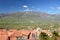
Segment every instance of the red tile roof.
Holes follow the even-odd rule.
[[[9,37],[19,37],[22,36],[24,34],[24,35],[27,35],[28,37],[29,33],[31,33],[31,35],[30,35],[30,40],[32,38],[32,34],[36,34],[39,35],[41,32],[38,31],[35,31],[35,30],[16,30],[16,29],[13,29],[14,30],[11,29],[7,31],[5,30],[0,29],[0,37],[2,37],[2,36],[4,37],[5,36],[8,37],[9,36]],[[43,30],[43,32],[45,32],[46,34],[52,34],[50,31],[47,30]],[[3,36],[3,35],[5,35]]]

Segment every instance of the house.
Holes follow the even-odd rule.
[[[0,40],[7,40],[8,39],[8,35],[6,34],[8,34],[6,30],[7,29],[0,29]]]
[[[38,40],[37,32],[32,31],[30,36],[29,40]]]
[[[26,30],[10,30],[9,32],[8,30],[8,35],[10,39],[11,40],[24,40],[28,39],[28,34],[29,36],[30,31]]]
[[[36,40],[38,38],[37,35],[39,32],[40,31],[32,30],[20,30],[12,29],[8,30],[4,29],[0,29],[0,40]]]
[[[34,40],[32,39],[36,40],[37,36],[36,37],[37,34],[33,31],[35,30],[11,30],[9,31],[8,32],[9,40]]]
[[[21,36],[21,32],[18,31],[20,30],[14,30],[16,29],[12,30],[9,30],[8,33],[9,40],[17,40],[17,38]]]

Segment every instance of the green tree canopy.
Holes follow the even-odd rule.
[[[41,33],[39,36],[39,40],[49,40],[49,37],[46,33],[42,32]]]

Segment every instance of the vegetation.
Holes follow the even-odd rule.
[[[54,35],[49,39],[52,40],[57,40],[55,35]]]
[[[57,34],[59,33],[55,31],[51,33],[53,34],[50,38],[47,34],[46,36],[46,33],[42,32],[41,33],[39,36],[39,40],[60,40],[60,35]]]
[[[52,31],[53,35],[50,39],[51,40],[57,40],[59,37],[58,32],[54,31],[53,33]]]
[[[8,13],[4,13],[0,14],[0,28],[11,29],[33,29],[37,27],[39,27],[43,29],[49,29],[53,31],[58,29],[60,26],[60,16],[56,15],[51,15],[46,13],[40,12],[17,12],[15,13],[10,13],[10,14]],[[53,19],[52,20],[52,18],[53,18]]]
[[[59,32],[54,31],[53,34],[54,35],[57,37],[59,36],[58,33]]]
[[[41,33],[39,37],[40,40],[48,40],[49,38],[49,37],[46,33],[42,32]]]

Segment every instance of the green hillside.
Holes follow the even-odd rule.
[[[10,13],[6,13],[0,14],[0,28],[13,29],[33,29],[37,27],[41,27],[43,29],[51,29],[51,25],[52,26],[52,30],[56,28],[56,29],[59,28],[60,24],[59,25],[60,21],[60,16],[58,15],[51,15],[47,13],[41,12],[37,12],[31,11],[27,12],[29,11],[25,12],[20,12]]]

